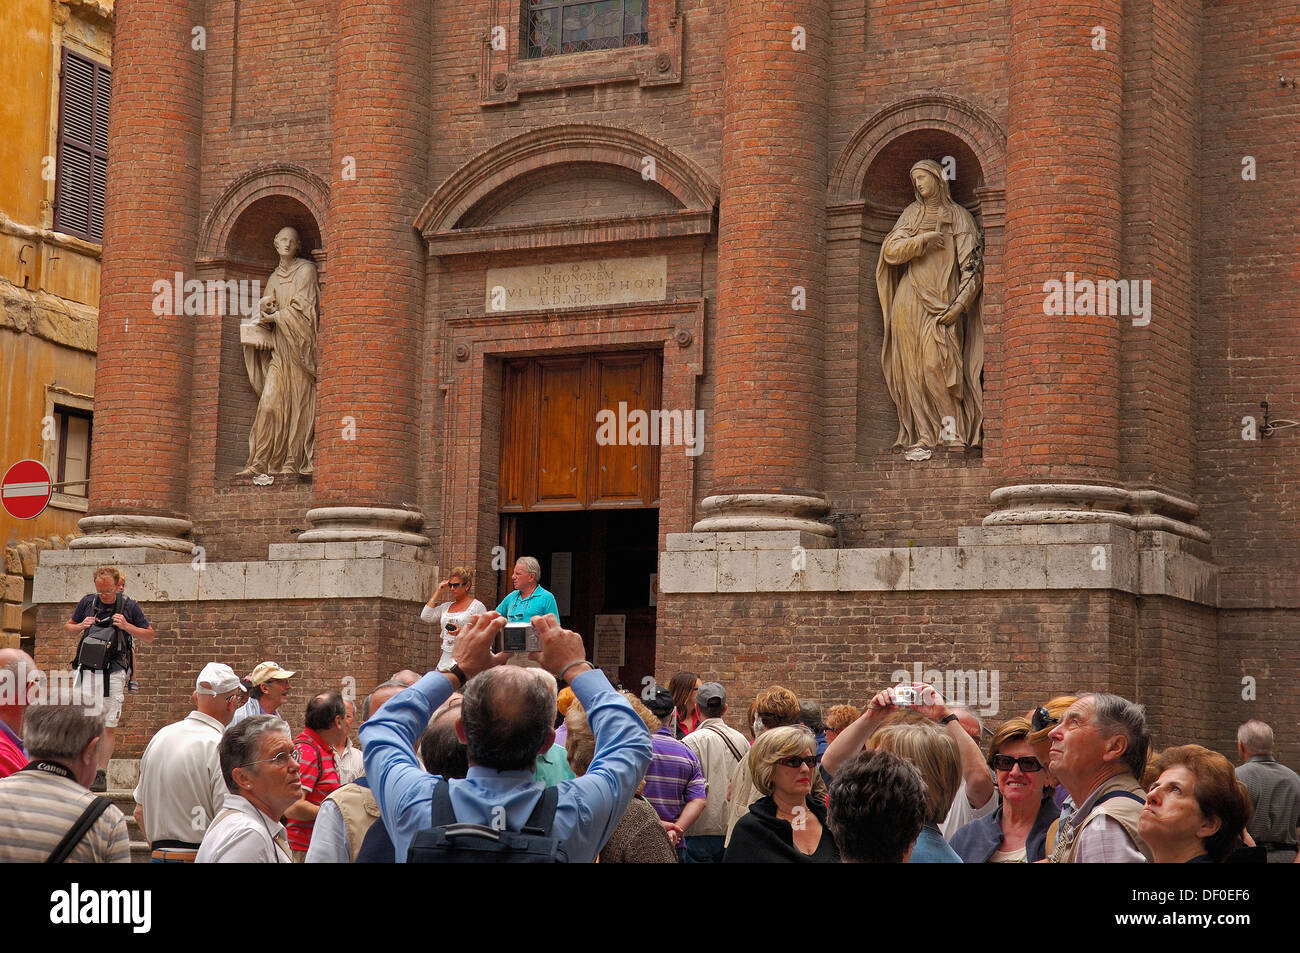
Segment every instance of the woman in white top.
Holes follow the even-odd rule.
[[[437,668],[451,665],[456,637],[461,627],[476,615],[487,612],[487,607],[472,595],[473,570],[458,566],[441,583],[422,611],[421,618],[423,622],[438,623],[442,637],[442,654]]]

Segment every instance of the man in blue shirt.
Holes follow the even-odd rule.
[[[514,590],[505,597],[496,610],[510,622],[526,621],[535,616],[553,615],[559,617],[558,607],[553,595],[539,585],[541,571],[539,562],[533,557],[525,556],[517,561],[512,573]]]
[[[360,728],[367,776],[394,844],[396,860],[403,863],[416,833],[431,826],[433,793],[439,784],[450,784],[450,798],[458,822],[522,829],[544,790],[544,783],[533,780],[536,754],[551,747],[554,739],[555,697],[523,668],[506,665],[510,653],[491,653],[492,640],[505,628],[506,618],[494,611],[478,615],[458,636],[451,670],[430,673],[388,702]],[[647,728],[631,706],[585,658],[581,635],[561,628],[554,614],[531,619],[543,647],[531,657],[558,679],[567,679],[585,710],[595,738],[595,754],[586,775],[558,784],[559,800],[552,831],[570,862],[592,862],[623,816],[650,762],[651,750]],[[464,699],[454,727],[467,746],[470,767],[467,778],[448,781],[422,771],[413,751],[432,714],[454,692],[464,690]]]

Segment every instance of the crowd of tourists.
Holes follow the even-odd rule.
[[[134,816],[155,863],[546,862],[640,863],[1145,863],[1294,862],[1300,821],[1300,776],[1276,760],[1270,725],[1250,719],[1237,730],[1237,763],[1199,744],[1156,745],[1141,706],[1117,695],[1084,690],[1044,697],[1039,705],[990,725],[923,683],[871,686],[864,706],[821,704],[774,685],[732,710],[725,685],[693,672],[679,672],[667,683],[623,692],[588,661],[582,636],[559,625],[553,596],[540,587],[537,561],[525,557],[514,567],[514,589],[493,612],[472,596],[472,572],[456,569],[431,598],[421,618],[440,627],[442,658],[428,674],[403,669],[373,688],[357,710],[341,688],[323,687],[307,699],[302,730],[294,735],[283,717],[298,673],[268,659],[241,678],[226,662],[210,661],[195,676],[192,713],[151,737],[140,761]],[[126,817],[93,787],[106,735],[103,706],[30,700],[40,674],[24,652],[0,650],[0,675],[25,689],[0,696],[0,861],[126,862],[131,854]],[[536,648],[525,656],[507,651],[503,633],[512,624],[530,624]],[[120,589],[96,572],[101,603],[122,612]]]

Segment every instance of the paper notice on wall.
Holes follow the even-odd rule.
[[[625,664],[626,615],[620,614],[596,615],[594,623],[595,646],[594,655],[594,664],[603,669],[613,669]]]
[[[562,617],[570,615],[572,566],[572,552],[558,552],[551,555],[551,575],[549,588],[555,598],[559,614]]]

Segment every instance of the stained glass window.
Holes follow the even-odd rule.
[[[554,0],[526,0],[523,16],[524,47],[527,57],[531,58],[647,44],[646,15],[647,0],[605,0],[601,2],[558,2]]]

